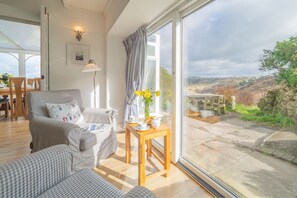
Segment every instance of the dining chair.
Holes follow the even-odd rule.
[[[36,78],[28,78],[27,81],[27,86],[28,84],[27,88],[33,88],[34,87],[35,79]]]
[[[35,91],[41,91],[41,78],[34,78],[34,85]]]
[[[3,111],[5,111],[5,118],[9,117],[8,116],[9,104],[9,100],[6,98],[0,98],[0,112]]]
[[[25,77],[12,77],[10,78],[9,79],[10,96],[11,116],[11,121],[15,120],[13,119],[17,120],[17,118],[23,116],[27,119],[27,111],[25,97],[26,99],[26,85],[27,85]],[[14,97],[15,95],[15,99]]]

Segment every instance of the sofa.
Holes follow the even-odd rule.
[[[72,90],[44,91],[32,92],[27,93],[27,98],[29,125],[30,132],[32,137],[32,141],[31,145],[32,153],[54,145],[63,144],[68,145],[72,152],[73,156],[73,170],[78,171],[84,168],[92,168],[98,165],[102,159],[105,159],[117,150],[117,142],[115,124],[116,126],[116,111],[112,109],[105,109],[85,108],[83,105],[80,90],[74,89]],[[104,124],[104,130],[96,132],[83,131],[81,127],[75,124],[50,118],[46,105],[49,103],[56,104],[61,104],[66,103],[75,100],[79,107],[85,123],[97,123]]]
[[[98,175],[90,169],[83,169],[75,173],[72,173],[72,153],[68,145],[56,145],[30,155],[0,166],[0,197],[4,198],[9,197],[106,197],[110,198],[115,197],[122,198],[138,198],[142,197],[153,198],[154,196],[151,191],[150,191],[144,187],[137,186],[132,189],[126,194],[118,189]]]

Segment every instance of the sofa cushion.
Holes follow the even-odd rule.
[[[80,109],[77,101],[75,100],[72,101],[68,103],[60,104],[58,104],[46,103],[46,105],[50,118],[52,118],[60,121],[69,122],[80,126],[84,121],[83,116]]]
[[[83,169],[64,180],[43,193],[38,197],[116,197],[123,197],[124,193],[102,178],[89,169]]]
[[[82,128],[82,132],[80,142],[80,149],[81,151],[85,151],[97,144],[103,143],[110,135],[113,130],[111,124],[105,124],[85,123]]]

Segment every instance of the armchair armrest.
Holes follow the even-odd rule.
[[[155,198],[154,194],[151,191],[144,187],[140,186],[136,186],[128,192],[124,197],[125,198]]]
[[[83,112],[82,112],[85,122],[90,123],[99,123],[108,124],[112,124],[115,130],[116,124],[117,110],[111,109],[106,109],[100,108],[102,109],[90,108],[85,108]]]
[[[58,144],[66,144],[74,151],[79,151],[79,147],[81,135],[81,131],[80,127],[74,124],[66,122],[58,121],[57,120],[45,117],[38,117],[30,120],[30,125],[29,123],[30,130],[32,137],[33,147],[34,145],[33,152]]]

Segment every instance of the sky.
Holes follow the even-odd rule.
[[[281,41],[287,39],[291,36],[297,36],[297,0],[216,0],[183,18],[184,51],[185,50],[183,58],[185,68],[184,73],[186,77],[220,77],[243,76],[257,76],[270,74],[259,71],[260,59],[263,54],[263,49],[273,49],[277,41]],[[170,48],[171,34],[169,28],[161,28],[160,32],[161,42],[161,55],[160,64],[170,71],[172,66],[170,58],[172,52]]]

